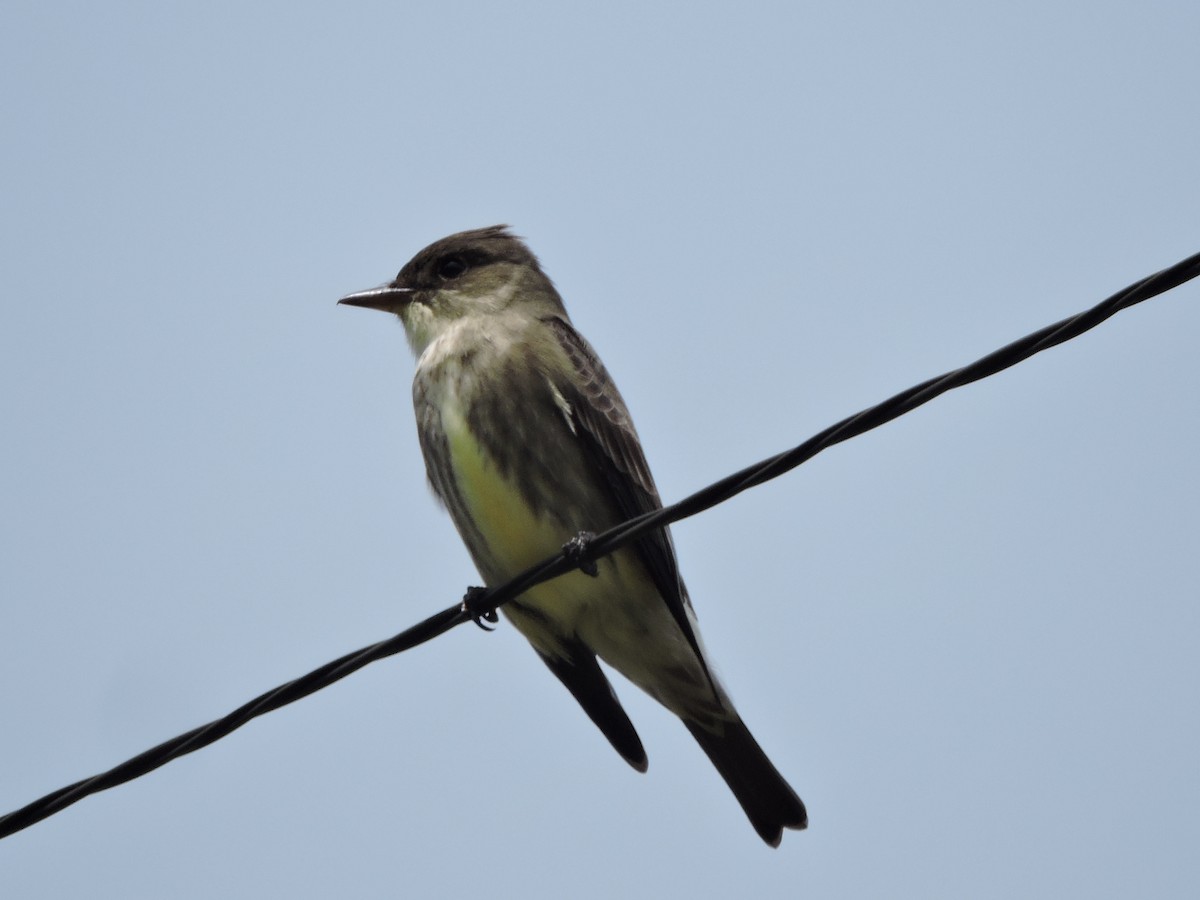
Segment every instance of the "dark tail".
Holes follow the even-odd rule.
[[[781,841],[783,828],[802,829],[807,828],[807,814],[803,803],[775,768],[741,720],[737,718],[725,723],[723,733],[715,733],[694,722],[683,720],[685,724],[731,789],[757,832],[770,846],[777,847]]]
[[[647,770],[648,760],[638,735],[597,662],[595,654],[579,641],[564,643],[564,657],[556,658],[539,653],[544,662],[568,689],[622,757],[641,773]]]

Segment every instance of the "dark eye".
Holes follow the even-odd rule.
[[[468,267],[466,263],[461,257],[456,256],[452,256],[441,260],[438,264],[436,270],[438,276],[445,280],[452,280],[460,276],[466,271]]]

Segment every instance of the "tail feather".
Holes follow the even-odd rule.
[[[570,691],[591,719],[595,723],[621,756],[638,771],[645,772],[648,766],[647,757],[637,733],[597,662],[595,655],[580,642],[564,643],[564,657],[552,657],[539,651],[539,655],[550,669]]]
[[[772,764],[740,718],[725,722],[720,734],[688,720],[683,722],[729,786],[760,837],[773,848],[781,843],[782,828],[801,829],[807,828],[807,814],[803,803]]]

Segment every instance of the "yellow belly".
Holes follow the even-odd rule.
[[[502,475],[471,433],[465,420],[456,409],[444,410],[442,420],[458,490],[476,527],[487,543],[487,549],[499,572],[483,574],[507,578],[557,552],[569,536],[550,517],[533,511],[514,483]]]
[[[524,636],[545,656],[562,657],[564,638],[576,638],[679,715],[720,715],[722,701],[711,692],[707,675],[651,579],[628,548],[598,561],[598,578],[574,571],[532,588],[502,610]],[[441,406],[441,419],[458,494],[487,548],[475,558],[490,571],[480,571],[491,586],[557,553],[572,534],[551,515],[534,513],[513,481],[503,476],[472,434],[456,403]],[[546,465],[543,460],[529,460],[530,465]]]

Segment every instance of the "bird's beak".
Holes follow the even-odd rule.
[[[411,299],[412,289],[385,285],[380,287],[348,294],[340,299],[337,303],[395,313]]]

